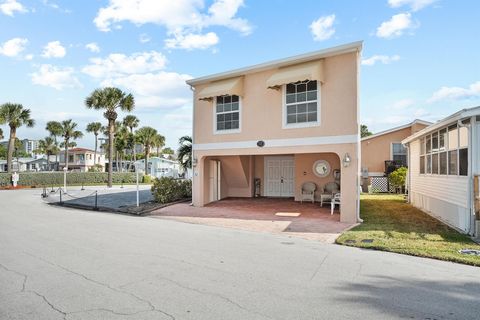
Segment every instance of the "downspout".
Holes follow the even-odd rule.
[[[462,127],[467,128],[468,132],[468,186],[467,190],[468,198],[468,204],[469,208],[467,208],[469,213],[468,224],[467,230],[469,235],[473,235],[474,231],[472,231],[472,226],[474,225],[472,222],[473,217],[472,215],[473,209],[472,202],[473,196],[472,198],[473,186],[473,169],[472,171],[473,165],[473,146],[472,144],[473,140],[471,126],[473,118],[470,119],[470,124],[463,124],[461,120],[457,120],[458,127]]]
[[[410,158],[411,156],[410,145],[408,142],[405,146],[407,150],[407,168],[408,166],[407,173],[408,173],[407,178],[406,188],[407,196],[407,202],[410,203],[411,203],[411,172],[410,167],[411,169],[411,163]]]
[[[356,208],[357,222],[362,223],[363,219],[360,216],[360,198],[361,188],[360,184],[361,166],[361,144],[360,121],[359,123],[360,115],[360,100],[359,96],[360,88],[359,90],[360,84],[360,71],[359,66],[361,65],[360,60],[361,62],[361,54],[360,50],[357,50],[357,130],[358,128],[357,137],[357,176],[356,180],[357,184],[357,199]]]

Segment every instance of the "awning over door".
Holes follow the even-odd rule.
[[[266,82],[267,88],[277,88],[285,84],[308,80],[316,80],[324,83],[323,64],[323,60],[307,63],[281,68],[269,78]]]
[[[199,100],[209,100],[217,96],[232,95],[243,96],[243,76],[235,78],[213,82],[209,84],[203,89],[199,92],[197,96]]]

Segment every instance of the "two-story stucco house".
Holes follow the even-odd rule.
[[[194,90],[193,127],[193,205],[199,206],[228,197],[253,197],[257,195],[268,197],[291,197],[299,201],[303,182],[313,181],[318,187],[316,196],[317,200],[322,186],[333,181],[338,181],[341,189],[340,221],[359,222],[359,186],[360,152],[358,96],[359,61],[362,42],[357,42],[336,47],[186,81]]]
[[[68,170],[87,172],[90,168],[94,167],[95,164],[101,166],[101,171],[105,171],[105,154],[98,152],[96,153],[97,159],[95,159],[95,151],[90,149],[82,148],[72,148],[68,150]],[[59,159],[60,167],[62,170],[65,166],[65,155],[63,151],[59,153]]]

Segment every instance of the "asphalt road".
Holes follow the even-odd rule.
[[[480,314],[480,269],[452,263],[326,244],[282,236],[197,225],[165,220],[51,207],[41,202],[38,190],[0,191],[0,319],[210,319],[478,319]]]

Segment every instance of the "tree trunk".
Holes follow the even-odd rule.
[[[115,119],[109,119],[109,125],[108,123],[109,129],[109,158],[108,179],[108,187],[112,187],[113,162],[114,148],[114,131]]]
[[[7,162],[7,172],[10,173],[12,172],[13,162],[12,164],[13,158],[13,154],[15,146],[16,130],[16,128],[14,127],[10,127],[10,136],[8,145]]]
[[[64,168],[66,168],[68,172],[68,147],[69,141],[68,139],[64,141],[65,145],[64,158],[65,156],[65,164]]]
[[[50,163],[49,158],[50,154],[47,152],[47,170],[45,171],[50,171]]]
[[[60,149],[57,149],[57,151],[55,155],[56,156],[55,159],[55,171],[58,171],[59,163],[58,155],[60,151]],[[54,139],[56,147],[58,147],[58,144],[57,137],[55,134]]]
[[[148,171],[148,163],[150,147],[148,145],[147,148],[145,150],[145,175],[149,175],[150,173]]]
[[[95,142],[94,157],[94,166],[96,165],[97,157],[97,148],[98,138],[98,134],[95,134]]]

